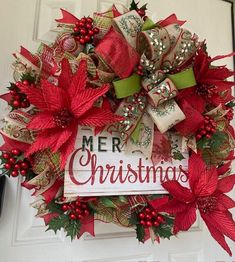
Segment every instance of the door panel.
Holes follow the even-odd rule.
[[[170,240],[163,240],[159,246],[148,241],[145,245],[139,244],[135,238],[135,232],[109,224],[96,223],[96,239],[86,235],[81,239],[71,243],[62,233],[44,232],[45,228],[41,219],[34,218],[35,210],[28,205],[33,201],[28,191],[20,187],[21,180],[7,179],[5,197],[2,216],[0,220],[0,261],[9,262],[67,262],[90,261],[163,261],[175,262],[212,261],[235,261],[235,256],[230,259],[209,235],[208,231],[199,218],[195,224],[189,232],[179,234],[179,236]],[[97,10],[104,11],[114,2],[118,3],[119,8],[127,4],[127,0],[120,1],[102,0],[29,0],[1,0],[0,21],[1,40],[0,45],[0,84],[5,87],[12,78],[10,67],[13,60],[10,54],[21,45],[35,51],[40,41],[50,41],[56,34],[54,19],[60,17],[59,8],[65,8],[77,16],[88,15]],[[225,1],[219,0],[148,0],[140,2],[148,2],[149,13],[156,21],[176,12],[181,20],[188,20],[187,27],[194,32],[198,33],[201,39],[207,39],[209,53],[213,56],[219,54],[232,52],[231,4]],[[223,63],[227,63],[229,67],[233,66],[233,58],[226,58]],[[7,106],[1,102],[0,108],[2,115]],[[235,250],[235,244],[230,242],[234,254]]]

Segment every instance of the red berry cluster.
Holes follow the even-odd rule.
[[[145,209],[141,212],[140,212],[138,216],[139,218],[139,222],[142,226],[146,227],[150,227],[154,226],[157,227],[161,224],[165,222],[165,221],[162,215],[159,215],[152,207],[148,206],[149,207],[145,207]]]
[[[210,139],[212,135],[216,132],[216,121],[215,123],[214,119],[210,118],[209,116],[205,116],[204,118],[204,122],[201,128],[197,131],[196,138],[198,140],[202,138],[204,136],[209,139]]]
[[[2,155],[3,159],[7,162],[4,164],[4,168],[7,170],[9,170],[9,175],[13,176],[11,177],[17,177],[20,173],[23,177],[24,176],[27,174],[29,167],[30,169],[30,164],[28,160],[26,159],[22,160],[18,160],[18,157],[23,153],[19,150],[17,149],[13,149],[9,152],[4,152]]]
[[[94,35],[99,33],[99,29],[93,25],[93,19],[90,17],[83,17],[83,18],[75,23],[74,31],[73,35],[74,35],[76,40],[79,41],[80,44],[85,45],[86,43],[90,43],[93,41],[93,37]]]
[[[72,202],[63,204],[61,207],[61,209],[69,214],[70,219],[75,220],[77,219],[80,220],[89,215],[90,213],[88,204],[84,202],[81,202],[79,200]]]
[[[139,65],[137,67],[137,73],[139,76],[143,76],[144,74],[143,70],[143,66]]]
[[[14,86],[11,88],[10,93],[12,96],[11,105],[15,108],[26,108],[30,106],[29,100],[28,100],[26,95],[21,92],[20,91],[19,86],[23,84],[24,85],[29,86],[30,84],[31,83],[27,80],[22,81],[24,82],[16,82]]]
[[[232,109],[231,108],[227,108],[227,110],[229,110],[225,116],[228,121],[229,121],[233,120],[234,116],[234,113]]]

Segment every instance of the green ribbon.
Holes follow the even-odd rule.
[[[147,18],[142,26],[142,29],[140,30],[145,31],[152,29],[156,27],[156,24],[149,18]]]
[[[136,126],[132,134],[131,135],[132,140],[133,138],[134,143],[136,143],[140,140],[139,139],[141,127],[141,125],[142,121],[140,120]]]
[[[116,97],[119,99],[127,97],[139,92],[141,89],[141,80],[139,75],[135,74],[134,74],[128,78],[116,81],[113,81],[114,89],[115,89]]]
[[[183,89],[191,87],[197,85],[194,73],[193,68],[190,68],[188,69],[172,75],[167,75],[167,76],[175,85],[177,89]]]

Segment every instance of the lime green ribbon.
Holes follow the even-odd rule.
[[[152,29],[156,27],[156,24],[149,18],[147,18],[142,26],[141,32],[142,31],[146,31]]]
[[[132,134],[131,133],[131,137],[134,142],[135,143],[136,143],[140,140],[139,139],[141,128],[142,121],[140,120],[136,126]]]
[[[194,73],[193,68],[190,68],[188,69],[172,75],[167,75],[167,76],[175,85],[177,89],[183,89],[191,87],[197,85]]]
[[[133,75],[127,78],[121,80],[113,81],[113,83],[117,99],[119,99],[127,97],[139,92],[141,89],[141,80],[139,75],[135,74],[133,74]]]

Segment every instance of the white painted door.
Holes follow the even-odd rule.
[[[215,241],[210,237],[208,231],[199,219],[190,232],[179,234],[178,238],[161,241],[161,245],[153,244],[149,241],[144,245],[137,242],[134,232],[107,224],[96,224],[96,239],[86,236],[81,240],[71,243],[62,233],[55,235],[51,232],[46,232],[41,219],[34,219],[34,210],[28,206],[32,200],[28,191],[20,187],[20,181],[12,179],[7,181],[2,217],[0,219],[0,262],[67,262],[90,261],[163,261],[179,262],[208,261],[235,261],[235,243],[229,242],[234,254],[233,259],[228,257]],[[22,45],[34,51],[41,40],[47,40],[53,37],[54,19],[59,16],[59,7],[66,8],[77,16],[87,15],[96,10],[104,10],[110,6],[113,1],[106,0],[0,0],[0,31],[1,35],[0,48],[0,84],[5,87],[12,78],[10,67],[12,60],[11,53]],[[188,28],[198,33],[201,39],[207,38],[209,52],[213,55],[232,52],[231,3],[220,0],[146,0],[148,7],[152,12],[154,19],[161,19],[174,12],[183,20],[188,20]],[[225,59],[227,64],[232,68],[232,59]],[[1,114],[3,113],[5,105],[1,103]],[[126,5],[128,1],[124,0],[118,2]]]

